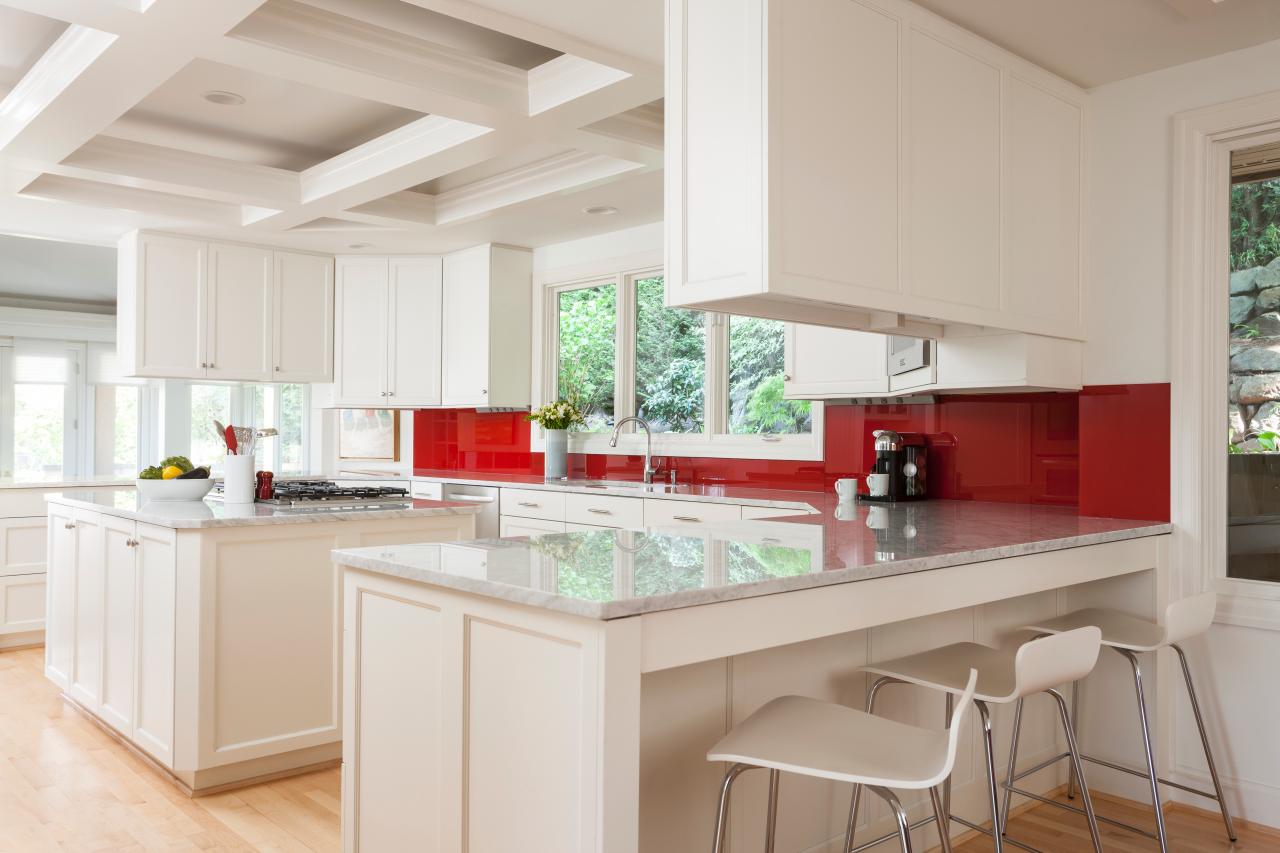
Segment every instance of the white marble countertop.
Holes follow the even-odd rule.
[[[480,511],[474,504],[413,499],[380,509],[293,509],[264,504],[227,504],[213,500],[144,502],[133,488],[90,492],[73,490],[47,495],[48,502],[97,511],[114,516],[177,529],[197,529],[221,527],[375,520],[391,518],[408,518],[445,515],[470,515]]]
[[[589,618],[610,619],[684,607],[863,580],[1168,533],[1168,523],[1084,517],[1071,508],[961,501],[929,501],[891,506],[861,504],[845,506],[819,496],[816,514],[766,520],[731,522],[642,531],[588,531],[442,545],[408,544],[333,551],[335,563]]]
[[[130,477],[121,477],[110,475],[98,475],[64,479],[53,481],[17,481],[10,479],[0,479],[0,490],[17,489],[30,489],[49,490],[112,486],[118,487],[133,486],[135,480]]]
[[[748,505],[796,509],[804,513],[816,508],[828,497],[822,492],[722,485],[707,485],[655,483],[648,485],[633,480],[611,479],[596,480],[579,478],[560,480],[546,480],[540,475],[455,471],[436,469],[414,469],[413,479],[434,482],[506,487],[590,494],[605,494],[652,499],[665,499]]]

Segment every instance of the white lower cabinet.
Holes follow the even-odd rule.
[[[49,519],[49,629],[46,641],[46,674],[82,706],[94,713],[165,766],[173,766],[174,673],[175,542],[173,530],[87,511],[68,511],[66,507],[51,504]]]
[[[577,493],[565,495],[565,521],[574,523],[619,528],[640,528],[645,524],[643,500],[622,496],[601,496]]]
[[[45,625],[46,593],[46,575],[41,574],[0,576],[0,636],[42,630]]]
[[[537,535],[545,533],[558,533],[565,532],[566,527],[564,521],[550,521],[542,519],[502,516],[500,520],[500,537]]]
[[[0,518],[0,576],[41,574],[45,572],[47,537],[47,518],[43,515],[27,517]]]
[[[649,527],[740,520],[742,516],[742,506],[735,504],[729,504],[659,499],[644,499],[644,526]]]

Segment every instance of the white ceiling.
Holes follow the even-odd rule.
[[[0,235],[0,297],[17,296],[43,300],[80,300],[108,303],[116,301],[116,251],[111,248]]]
[[[26,73],[37,60],[66,28],[64,23],[14,8],[0,6],[0,97],[4,96]]]
[[[915,0],[920,5],[1086,88],[1243,48],[1280,38],[1280,2],[1276,0],[1037,0]]]

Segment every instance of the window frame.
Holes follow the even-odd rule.
[[[230,418],[232,423],[241,424],[251,423],[253,419],[251,396],[246,392],[249,386],[273,387],[276,392],[272,396],[272,410],[269,414],[270,421],[278,426],[283,395],[279,391],[285,385],[296,384],[302,387],[302,409],[300,457],[302,464],[300,472],[286,472],[286,476],[308,473],[312,438],[311,431],[311,383],[245,382],[234,382],[203,380],[186,380],[182,382],[183,396],[183,407],[187,424],[186,456],[190,452],[191,422],[191,387],[199,385],[224,386],[230,388],[229,401]],[[271,445],[270,460],[263,460],[270,463],[269,470],[281,475],[282,457],[282,442],[277,439]]]
[[[534,275],[533,325],[534,351],[532,384],[534,408],[557,398],[559,345],[559,293],[605,284],[616,285],[615,416],[618,420],[635,414],[635,280],[665,274],[661,253],[646,254],[603,260],[571,268],[539,272]],[[707,367],[704,386],[704,433],[654,433],[651,452],[656,456],[731,458],[820,461],[824,458],[824,414],[822,401],[811,402],[811,432],[800,434],[733,434],[728,432],[729,336],[729,314],[705,311]],[[644,435],[632,424],[626,425],[616,448],[608,446],[609,433],[569,432],[569,452],[616,455],[643,455],[645,447]],[[545,433],[536,423],[531,430],[531,449],[536,452],[545,450]]]

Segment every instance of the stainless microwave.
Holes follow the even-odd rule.
[[[932,346],[932,340],[903,336],[888,336],[887,347],[887,372],[891,377],[910,372],[929,365]]]

